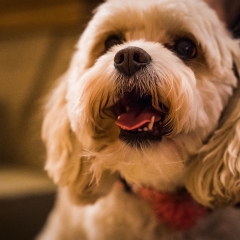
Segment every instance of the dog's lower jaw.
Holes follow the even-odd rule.
[[[120,132],[119,139],[132,147],[140,148],[145,147],[150,147],[150,145],[161,141],[162,139],[162,134],[158,132],[158,130],[155,131],[158,133],[154,134],[146,130],[146,131],[137,132],[122,130],[121,128]]]
[[[141,144],[141,147],[129,144],[119,139],[115,139],[115,141],[110,141],[104,140],[104,145],[101,140],[92,139],[92,143],[91,146],[98,146],[98,149],[93,151],[85,152],[84,155],[93,159],[91,166],[91,170],[95,177],[99,175],[97,174],[105,169],[107,169],[113,172],[117,172],[130,184],[134,183],[140,186],[149,186],[157,190],[174,192],[176,188],[184,185],[184,181],[185,165],[192,154],[195,154],[202,145],[201,138],[195,134],[189,135],[180,134],[172,138],[165,136],[162,137],[161,141],[151,142]]]

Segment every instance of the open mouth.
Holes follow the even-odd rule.
[[[152,95],[146,95],[142,96],[139,92],[135,90],[124,93],[123,97],[116,103],[115,108],[115,113],[118,115],[116,123],[120,128],[120,133],[119,138],[124,141],[130,144],[137,145],[144,143],[149,143],[155,141],[161,141],[163,135],[166,134],[164,126],[164,121],[166,117],[168,111],[164,104],[160,103],[158,109],[154,108],[152,104]]]

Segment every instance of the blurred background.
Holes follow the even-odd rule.
[[[54,202],[55,196],[55,187],[43,171],[45,150],[40,137],[40,132],[42,116],[41,106],[43,97],[54,82],[67,68],[76,43],[82,31],[91,17],[91,11],[99,4],[100,0],[28,0],[0,0],[0,240],[32,240],[41,229]]]

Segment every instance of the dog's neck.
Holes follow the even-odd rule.
[[[180,231],[188,230],[196,225],[199,219],[207,215],[211,210],[203,206],[196,202],[188,192],[182,191],[177,193],[161,192],[157,190],[150,188],[144,187],[133,189],[123,180],[122,183],[124,186],[125,191],[136,194],[137,195],[144,200],[149,203],[152,209],[160,223],[165,225],[173,230]]]
[[[206,215],[210,210],[196,202],[188,192],[180,193],[176,193],[160,192],[156,190],[142,187],[139,191],[139,195],[148,202],[150,203],[158,219],[161,223],[165,224],[174,230],[181,231],[189,229],[195,226],[198,220]]]

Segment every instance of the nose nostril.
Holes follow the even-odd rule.
[[[135,53],[133,56],[133,60],[138,63],[141,63],[140,59],[139,54]]]
[[[115,64],[120,64],[124,62],[124,54],[123,53],[121,54],[116,54],[114,60]]]

